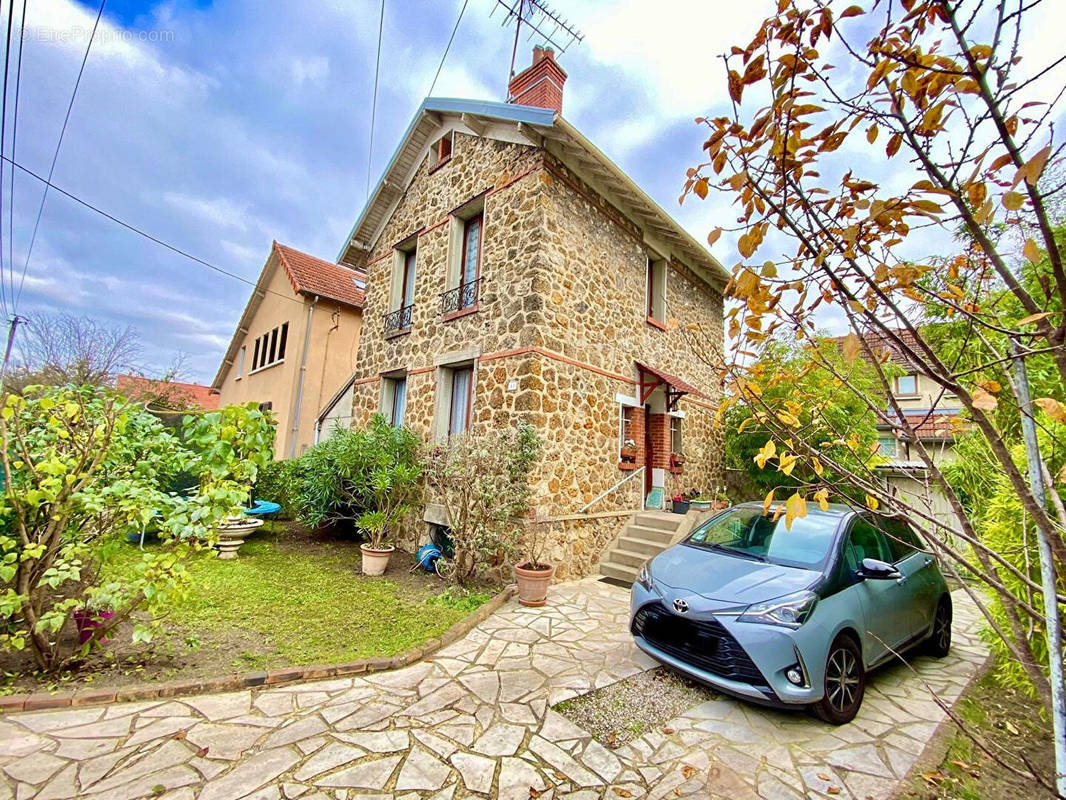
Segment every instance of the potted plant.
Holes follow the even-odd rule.
[[[637,449],[636,442],[632,439],[627,439],[623,441],[620,451],[620,457],[623,462],[631,463],[635,463],[637,455]]]
[[[704,494],[701,490],[693,489],[689,493],[690,508],[697,510],[709,510],[713,501],[713,494]]]
[[[522,563],[515,565],[514,570],[520,604],[529,607],[540,607],[545,605],[548,589],[555,572],[555,566],[539,559],[538,554],[543,544],[542,534],[548,524],[546,520],[531,517],[529,539],[529,555]]]
[[[404,428],[391,426],[379,415],[375,415],[368,430],[367,455],[369,467],[361,477],[362,484],[357,488],[367,510],[359,516],[356,524],[368,540],[360,545],[363,573],[372,577],[384,574],[395,547],[389,543],[389,536],[410,510],[420,487],[422,468],[413,455],[416,451],[415,441],[412,434]]]
[[[672,469],[680,469],[684,466],[685,462],[685,458],[683,454],[674,454],[672,453],[670,457],[670,464]]]
[[[714,493],[711,506],[712,510],[723,510],[729,507],[731,503],[725,491],[724,487],[718,487]]]
[[[672,498],[672,512],[676,514],[684,514],[688,512],[690,507],[690,502],[686,499],[684,495],[679,493]]]

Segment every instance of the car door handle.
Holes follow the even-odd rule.
[[[903,585],[907,582],[908,578],[905,574],[896,580],[897,585]]]

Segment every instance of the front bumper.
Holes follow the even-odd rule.
[[[715,603],[698,595],[684,594],[691,610],[682,616],[670,610],[674,599],[634,583],[631,600],[630,629],[639,648],[657,660],[721,691],[760,703],[779,707],[802,706],[820,701],[824,693],[823,668],[827,649],[827,634],[813,619],[798,629],[736,621],[736,616],[714,615]],[[655,624],[679,624],[691,625],[694,633],[685,646],[656,628]],[[786,679],[786,672],[798,664],[805,679],[803,686],[798,686]],[[724,657],[716,658],[707,654],[711,651]],[[646,607],[646,612],[638,620],[638,613]],[[670,617],[664,619],[663,608]]]

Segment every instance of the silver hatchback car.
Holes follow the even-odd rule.
[[[765,515],[761,503],[737,505],[712,517],[679,543],[661,553],[642,566],[631,596],[631,631],[638,646],[655,659],[727,693],[777,707],[811,707],[823,720],[840,725],[854,719],[863,699],[867,672],[915,645],[923,645],[932,656],[945,657],[951,646],[952,599],[936,561],[905,521],[853,510],[845,505],[831,505],[827,511],[811,510],[786,530],[784,516],[774,522],[774,509]]]

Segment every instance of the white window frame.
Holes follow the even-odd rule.
[[[247,347],[246,345],[242,345],[239,351],[236,367],[236,375],[235,380],[240,380],[244,372]]]
[[[895,377],[894,388],[894,395],[898,397],[910,397],[918,395],[918,374],[914,372]],[[913,391],[903,391],[900,387],[900,380],[908,378],[913,379]]]
[[[254,340],[257,350],[253,352],[253,368],[246,374],[251,375],[284,363],[289,342],[288,331],[289,322],[284,322],[262,334]],[[268,362],[271,338],[275,337],[275,355],[274,360]]]
[[[450,435],[450,423],[454,373],[458,370],[471,369],[471,380],[469,389],[467,431],[473,426],[475,418],[474,412],[476,403],[478,378],[477,356],[445,361],[436,365],[436,392],[432,432],[434,440],[441,441],[446,440]]]
[[[409,391],[408,372],[396,372],[382,375],[381,412],[393,426],[403,426],[405,422],[406,410]],[[404,383],[403,402],[403,408],[398,424],[396,420],[395,406],[396,400],[396,391],[400,382]]]

